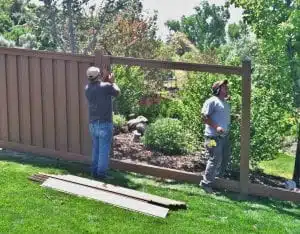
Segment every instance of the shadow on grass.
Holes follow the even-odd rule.
[[[6,161],[18,163],[46,169],[58,169],[63,171],[63,174],[70,174],[88,178],[91,178],[90,173],[90,166],[81,163],[71,162],[59,159],[50,158],[37,155],[7,151],[0,151],[0,161]],[[247,199],[241,199],[239,193],[235,193],[223,190],[217,190],[214,196],[217,198],[220,197],[225,197],[232,201],[242,204],[249,210],[264,210],[270,209],[275,210],[280,213],[295,217],[295,218],[300,219],[300,204],[286,201],[281,201],[279,200],[254,196],[248,196]],[[147,180],[147,178],[151,178],[161,184],[171,186],[181,186],[188,185],[198,189],[198,186],[194,184],[183,183],[172,180],[167,180],[156,178],[134,173],[125,173],[114,170],[109,171],[113,177],[113,179],[105,180],[104,182],[133,189],[140,189],[143,185],[132,180],[132,174],[137,179]],[[200,194],[185,190],[184,192],[194,196]],[[223,199],[219,201],[225,203],[231,202]],[[180,191],[180,189],[173,189],[176,190]]]
[[[242,198],[239,193],[229,191],[225,190],[218,190],[214,189],[214,195],[206,195],[211,197],[216,199],[224,197],[231,201],[226,201],[225,199],[221,199],[218,201],[225,203],[229,203],[232,201],[238,204],[244,205],[247,210],[257,210],[255,211],[264,210],[271,210],[269,209],[275,210],[279,213],[284,214],[300,219],[300,203],[279,200],[271,198],[255,196],[250,195],[246,198]],[[174,186],[182,184],[182,183],[172,180],[172,181],[161,180],[162,184],[170,185]],[[192,191],[185,191],[191,195],[197,195]],[[198,185],[188,184],[196,187]]]
[[[75,162],[71,162],[64,160],[45,157],[38,155],[23,153],[18,153],[18,152],[2,150],[0,153],[0,161],[4,161],[13,162],[25,165],[47,169],[57,169],[62,170],[62,174],[70,174],[88,178],[93,179],[90,174],[90,166],[81,163]],[[100,180],[103,182],[121,186],[126,187],[133,189],[138,189],[140,186],[134,183],[129,179],[128,180],[127,175],[128,174],[113,170],[110,170],[109,174],[110,173],[113,178],[112,179]]]

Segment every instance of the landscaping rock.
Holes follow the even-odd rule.
[[[136,130],[136,128],[137,124],[142,123],[148,123],[148,119],[143,116],[139,116],[136,118],[128,121],[127,125],[130,131],[135,130]]]
[[[122,126],[120,130],[122,133],[128,133],[129,131],[128,126]]]
[[[144,133],[146,129],[147,125],[144,123],[140,123],[136,125],[136,130],[143,135],[144,135]]]
[[[136,142],[140,142],[141,134],[142,133],[140,133],[136,130],[134,130],[133,133],[133,141]]]

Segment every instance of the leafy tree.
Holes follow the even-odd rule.
[[[90,30],[88,43],[86,45],[83,51],[84,55],[90,53],[94,51],[101,36],[103,34],[107,24],[111,22],[112,20],[120,11],[125,9],[128,4],[130,5],[130,3],[135,0],[105,0],[101,2],[100,8],[99,8],[97,12],[94,5],[91,9],[92,14],[92,18],[90,22],[86,25],[89,29]]]
[[[225,38],[226,36],[225,27],[228,20],[230,16],[228,9],[223,6],[209,5],[208,1],[203,1],[200,5],[194,8],[196,13],[190,16],[183,16],[180,21],[175,20],[167,21],[166,24],[169,29],[174,32],[182,32],[186,34],[191,42],[195,44],[198,49],[203,50],[218,47],[226,42]]]
[[[249,31],[247,25],[241,21],[239,23],[235,23],[231,24],[228,25],[228,36],[230,41],[234,41],[238,40],[242,38],[242,36],[247,36],[249,35]]]
[[[267,87],[277,94],[273,96],[275,104],[282,107],[288,112],[292,112],[291,107],[300,107],[300,89],[299,82],[300,76],[296,73],[299,69],[299,61],[296,46],[298,41],[297,36],[300,31],[298,16],[299,18],[299,1],[286,0],[284,1],[276,1],[270,0],[264,1],[256,0],[252,1],[238,0],[232,0],[229,2],[245,9],[243,18],[252,28],[257,37],[261,40],[262,57],[266,60],[264,64],[270,68],[262,77],[264,81],[256,81],[262,89]],[[300,167],[300,137],[298,137],[298,148],[296,156],[294,179],[299,187]],[[295,108],[293,109],[295,118],[296,116]],[[273,78],[270,74],[275,75]],[[269,89],[267,93],[271,93]],[[285,102],[281,100],[285,98]],[[298,128],[300,127],[298,123]]]
[[[62,1],[63,13],[63,21],[67,22],[68,28],[68,32],[67,41],[69,45],[68,46],[70,49],[72,53],[78,53],[79,48],[78,47],[78,41],[77,32],[79,27],[77,27],[81,22],[82,17],[83,19],[83,6],[87,4],[90,0],[64,0]]]
[[[142,14],[142,9],[136,10],[135,5],[132,6],[132,7],[125,11],[118,14],[112,22],[108,24],[105,31],[99,40],[99,45],[114,55],[131,57],[148,58],[153,58],[156,50],[160,45],[156,39],[156,29],[157,31],[156,23],[157,15],[145,17]],[[134,4],[139,4],[136,6],[140,6],[139,2],[134,2]]]
[[[13,25],[13,21],[11,18],[10,13],[10,9],[13,3],[13,0],[4,0],[0,2],[0,33],[3,34],[9,30]]]

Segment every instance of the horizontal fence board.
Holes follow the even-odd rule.
[[[50,188],[70,194],[92,199],[106,203],[114,206],[141,213],[152,216],[164,218],[166,217],[169,210],[170,209],[166,208],[135,199],[105,191],[74,183],[52,178],[48,178],[45,182],[43,182],[41,186]]]
[[[19,152],[36,154],[37,155],[59,159],[68,161],[73,162],[77,162],[85,164],[90,164],[90,159],[82,155],[68,152],[59,151],[47,148],[39,147],[40,146],[27,145],[13,142],[5,141],[0,140],[0,147],[12,150]]]
[[[0,72],[1,70],[0,77],[0,84],[1,82],[0,89],[0,139],[3,140],[8,140],[8,116],[7,93],[7,82],[6,63],[6,56],[2,54],[1,56],[0,54]]]
[[[230,74],[241,75],[242,71],[241,67],[228,66],[216,65],[203,64],[189,63],[180,62],[162,61],[158,60],[144,59],[124,57],[104,56],[104,58],[110,57],[110,63],[113,64],[117,64],[135,66],[141,66],[151,68],[172,69],[189,71],[193,71],[206,72],[213,73]]]
[[[26,49],[0,47],[0,54],[14,55],[16,56],[20,55],[21,56],[28,56],[41,58],[48,59],[56,59],[72,61],[76,61],[94,63],[95,56],[94,56],[74,55],[70,53],[51,52],[47,51],[42,51]]]
[[[86,178],[72,175],[71,174],[65,175],[42,174],[41,174],[38,174],[42,176],[43,176],[62,180],[94,188],[122,195],[140,200],[141,200],[170,207],[171,206],[179,206],[184,207],[187,205],[183,202],[170,199],[163,197],[158,196],[147,193],[142,192],[131,189],[118,186],[112,185]]]

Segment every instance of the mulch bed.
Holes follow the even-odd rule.
[[[205,157],[204,151],[198,152],[188,155],[167,155],[160,152],[152,151],[146,148],[142,143],[133,141],[133,133],[122,133],[114,136],[114,153],[113,158],[121,160],[131,160],[135,162],[145,163],[151,165],[163,167],[197,173],[204,172],[207,159]],[[259,171],[250,171],[250,181],[254,183],[267,185],[275,187],[284,187],[283,182],[287,180],[286,178],[279,177],[265,174]],[[224,177],[235,180],[239,180],[239,172],[229,172]]]

